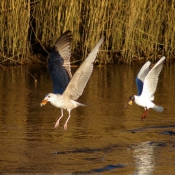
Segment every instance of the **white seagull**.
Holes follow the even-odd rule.
[[[155,93],[158,81],[158,77],[162,69],[165,58],[165,56],[163,56],[154,66],[150,71],[150,66],[151,62],[149,61],[146,62],[142,67],[136,78],[136,83],[138,91],[138,95],[134,95],[129,98],[128,103],[128,104],[132,105],[132,102],[134,102],[138,105],[144,107],[145,110],[141,118],[141,120],[144,120],[149,110],[149,108],[151,108],[159,112],[161,112],[163,111],[163,107],[155,105],[152,101],[154,100],[154,93]]]
[[[61,35],[57,40],[51,52],[48,62],[49,71],[52,79],[53,87],[53,93],[51,93],[47,94],[40,104],[42,106],[49,102],[54,106],[60,108],[61,108],[61,114],[60,118],[56,121],[55,128],[59,126],[60,119],[63,117],[63,109],[67,110],[69,114],[69,115],[64,125],[64,129],[66,130],[67,128],[67,124],[71,116],[70,114],[72,109],[73,109],[79,106],[86,106],[76,101],[82,94],[87,83],[93,70],[93,64],[98,52],[100,47],[104,40],[103,36],[88,56],[80,66],[72,77],[70,66],[70,60],[71,52],[70,45],[72,40],[72,36],[69,31],[67,31]]]

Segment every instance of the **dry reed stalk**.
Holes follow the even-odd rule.
[[[22,62],[24,58],[24,56],[29,50],[30,45],[27,38],[28,36],[29,25],[30,13],[30,3],[26,1],[22,0],[18,0],[14,1],[13,0],[9,0],[7,1],[1,1],[0,4],[0,9],[1,13],[0,18],[0,26],[1,24],[0,32],[1,38],[3,38],[0,42],[0,51],[2,55],[10,57],[14,57],[13,59],[18,62]],[[13,60],[8,62],[13,64]],[[2,56],[2,60],[6,60],[3,58]],[[16,58],[16,55],[20,55],[18,56]]]
[[[120,1],[112,0],[70,0],[66,1],[58,0],[31,0],[6,0],[8,1],[2,0],[0,3],[0,39],[0,46],[1,62],[7,60],[6,57],[10,57],[8,63],[13,63],[12,59],[21,63],[26,60],[27,55],[32,52],[32,48],[36,47],[36,43],[41,46],[42,50],[48,52],[46,48],[50,48],[54,43],[59,35],[66,30],[72,30],[74,40],[72,45],[73,51],[78,53],[77,59],[80,60],[85,58],[85,57],[98,41],[101,35],[105,35],[105,42],[99,55],[98,62],[100,64],[107,64],[114,61],[112,60],[123,61],[129,63],[134,59],[140,59],[144,58],[149,59],[155,59],[161,55],[165,55],[170,58],[174,57],[175,53],[174,44],[175,46],[175,29],[174,25],[175,21],[174,15],[175,11],[175,0],[168,1],[134,0],[118,0]]]

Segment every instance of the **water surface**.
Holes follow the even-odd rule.
[[[155,97],[155,103],[164,107],[162,114],[152,110],[151,109],[145,121],[140,121],[143,109],[137,105],[129,106],[126,110],[125,105],[128,97],[136,93],[135,77],[140,69],[141,65],[137,64],[131,66],[125,65],[119,65],[95,68],[83,94],[78,101],[87,105],[86,107],[79,107],[73,110],[68,125],[68,130],[64,131],[63,127],[68,115],[67,111],[64,111],[64,116],[60,123],[60,127],[55,130],[54,125],[60,115],[60,109],[56,108],[49,104],[41,108],[39,105],[41,101],[47,93],[52,91],[52,85],[50,77],[46,67],[40,67],[36,66],[30,67],[20,67],[4,69],[0,69],[0,153],[0,172],[9,173],[55,173],[59,174],[63,173],[76,174],[117,174],[124,175],[132,174],[136,175],[164,174],[173,175],[175,171],[175,107],[175,78],[174,74],[175,70],[175,65],[170,66],[165,66],[161,72]],[[29,71],[37,80],[36,85],[34,79],[26,72]]]

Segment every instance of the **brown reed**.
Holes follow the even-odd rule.
[[[59,0],[3,0],[0,3],[0,64],[6,63],[11,64],[17,63],[21,64],[25,62],[32,61],[31,55],[36,54],[41,54],[42,52],[49,53],[49,49],[54,43],[59,35],[66,30],[71,30],[74,38],[72,46],[73,53],[75,53],[77,57],[72,60],[75,61],[84,59],[98,41],[102,35],[105,35],[105,42],[97,59],[97,64],[107,64],[116,61],[129,63],[136,59],[140,60],[145,59],[150,59],[154,60],[163,55],[164,55],[169,59],[173,59],[175,54],[174,45],[175,47],[175,20],[174,16],[175,12],[175,0],[168,1],[144,0],[117,0],[69,0],[67,1]]]
[[[26,58],[25,56],[29,51],[30,46],[30,42],[28,39],[29,22],[30,18],[30,2],[29,2],[22,0],[15,0],[17,1],[11,0],[4,1],[6,0],[0,2],[0,31],[0,39],[1,37],[0,44],[0,55],[1,61],[0,59],[1,65],[3,62],[7,62],[8,59],[8,63],[18,62],[20,63],[27,59]]]

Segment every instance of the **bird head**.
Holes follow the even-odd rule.
[[[134,94],[133,96],[130,96],[128,102],[129,105],[133,105],[132,104],[135,100]]]
[[[125,107],[127,107],[127,104],[132,105],[132,104],[135,100],[134,94],[133,96],[130,96],[128,101]]]
[[[53,101],[51,100],[54,98],[54,94],[50,93],[49,94],[48,93],[42,101],[41,101],[40,105],[41,107],[47,104],[47,102]]]

